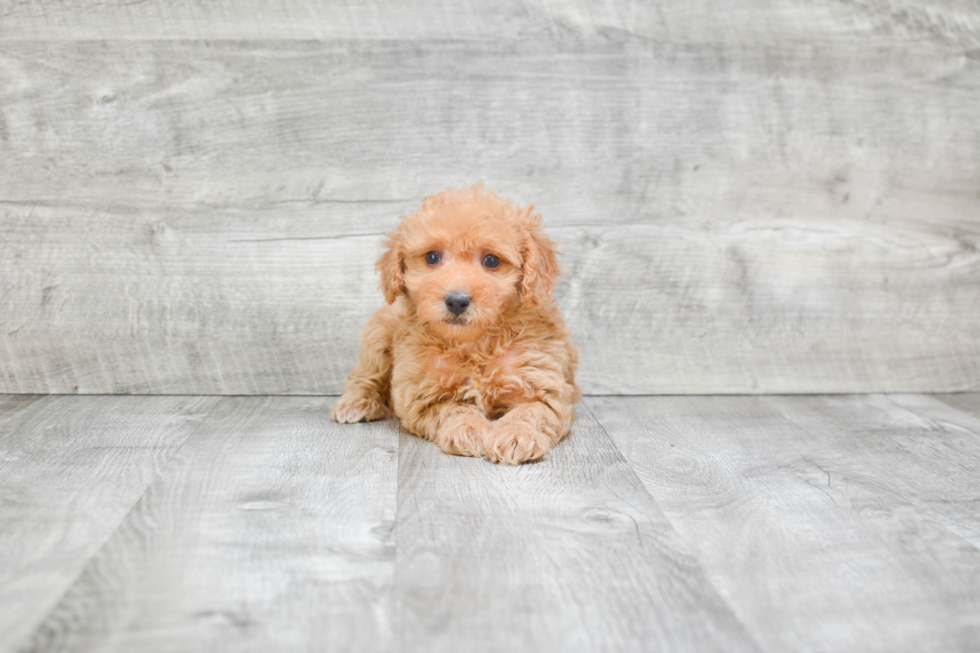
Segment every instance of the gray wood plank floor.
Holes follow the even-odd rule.
[[[854,651],[977,651],[980,637],[980,395],[585,397],[570,436],[540,462],[514,468],[448,455],[386,422],[339,426],[328,420],[334,397],[47,397],[0,395],[0,651]]]
[[[0,650],[7,650],[36,628],[45,614],[74,583],[86,564],[118,527],[130,509],[218,400],[210,397],[47,397],[5,397],[0,404],[0,563]]]

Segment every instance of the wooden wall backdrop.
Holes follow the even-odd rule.
[[[357,330],[381,300],[373,270],[380,235],[431,191],[481,180],[522,202],[535,201],[564,253],[565,278],[557,293],[582,352],[581,383],[587,393],[753,393],[980,390],[980,6],[973,0],[795,0],[549,1],[255,0],[108,2],[1,0],[0,5],[0,393],[337,393],[354,361]]]

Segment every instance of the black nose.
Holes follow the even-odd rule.
[[[445,299],[445,304],[448,310],[457,316],[461,315],[467,309],[471,302],[470,298],[468,295],[461,293],[449,293]]]

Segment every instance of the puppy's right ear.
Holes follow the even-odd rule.
[[[399,232],[395,231],[385,237],[384,242],[385,250],[376,263],[376,269],[380,274],[381,279],[380,284],[388,304],[392,304],[402,292],[406,290],[404,279],[404,256]]]

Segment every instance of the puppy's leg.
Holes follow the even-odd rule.
[[[390,416],[390,411],[387,405],[392,367],[392,356],[391,352],[393,335],[397,324],[396,306],[385,306],[377,311],[367,323],[360,334],[359,361],[349,376],[341,397],[335,404],[331,412],[331,418],[338,422],[349,423],[382,419]]]
[[[570,396],[547,396],[538,401],[533,401],[516,405],[493,424],[485,444],[485,454],[489,461],[515,465],[541,457],[568,432],[573,414],[571,402],[573,390],[561,394]]]
[[[407,429],[435,443],[446,453],[457,455],[479,457],[484,455],[484,443],[491,426],[490,422],[481,410],[471,404],[452,402],[439,402],[406,416],[403,421]]]

